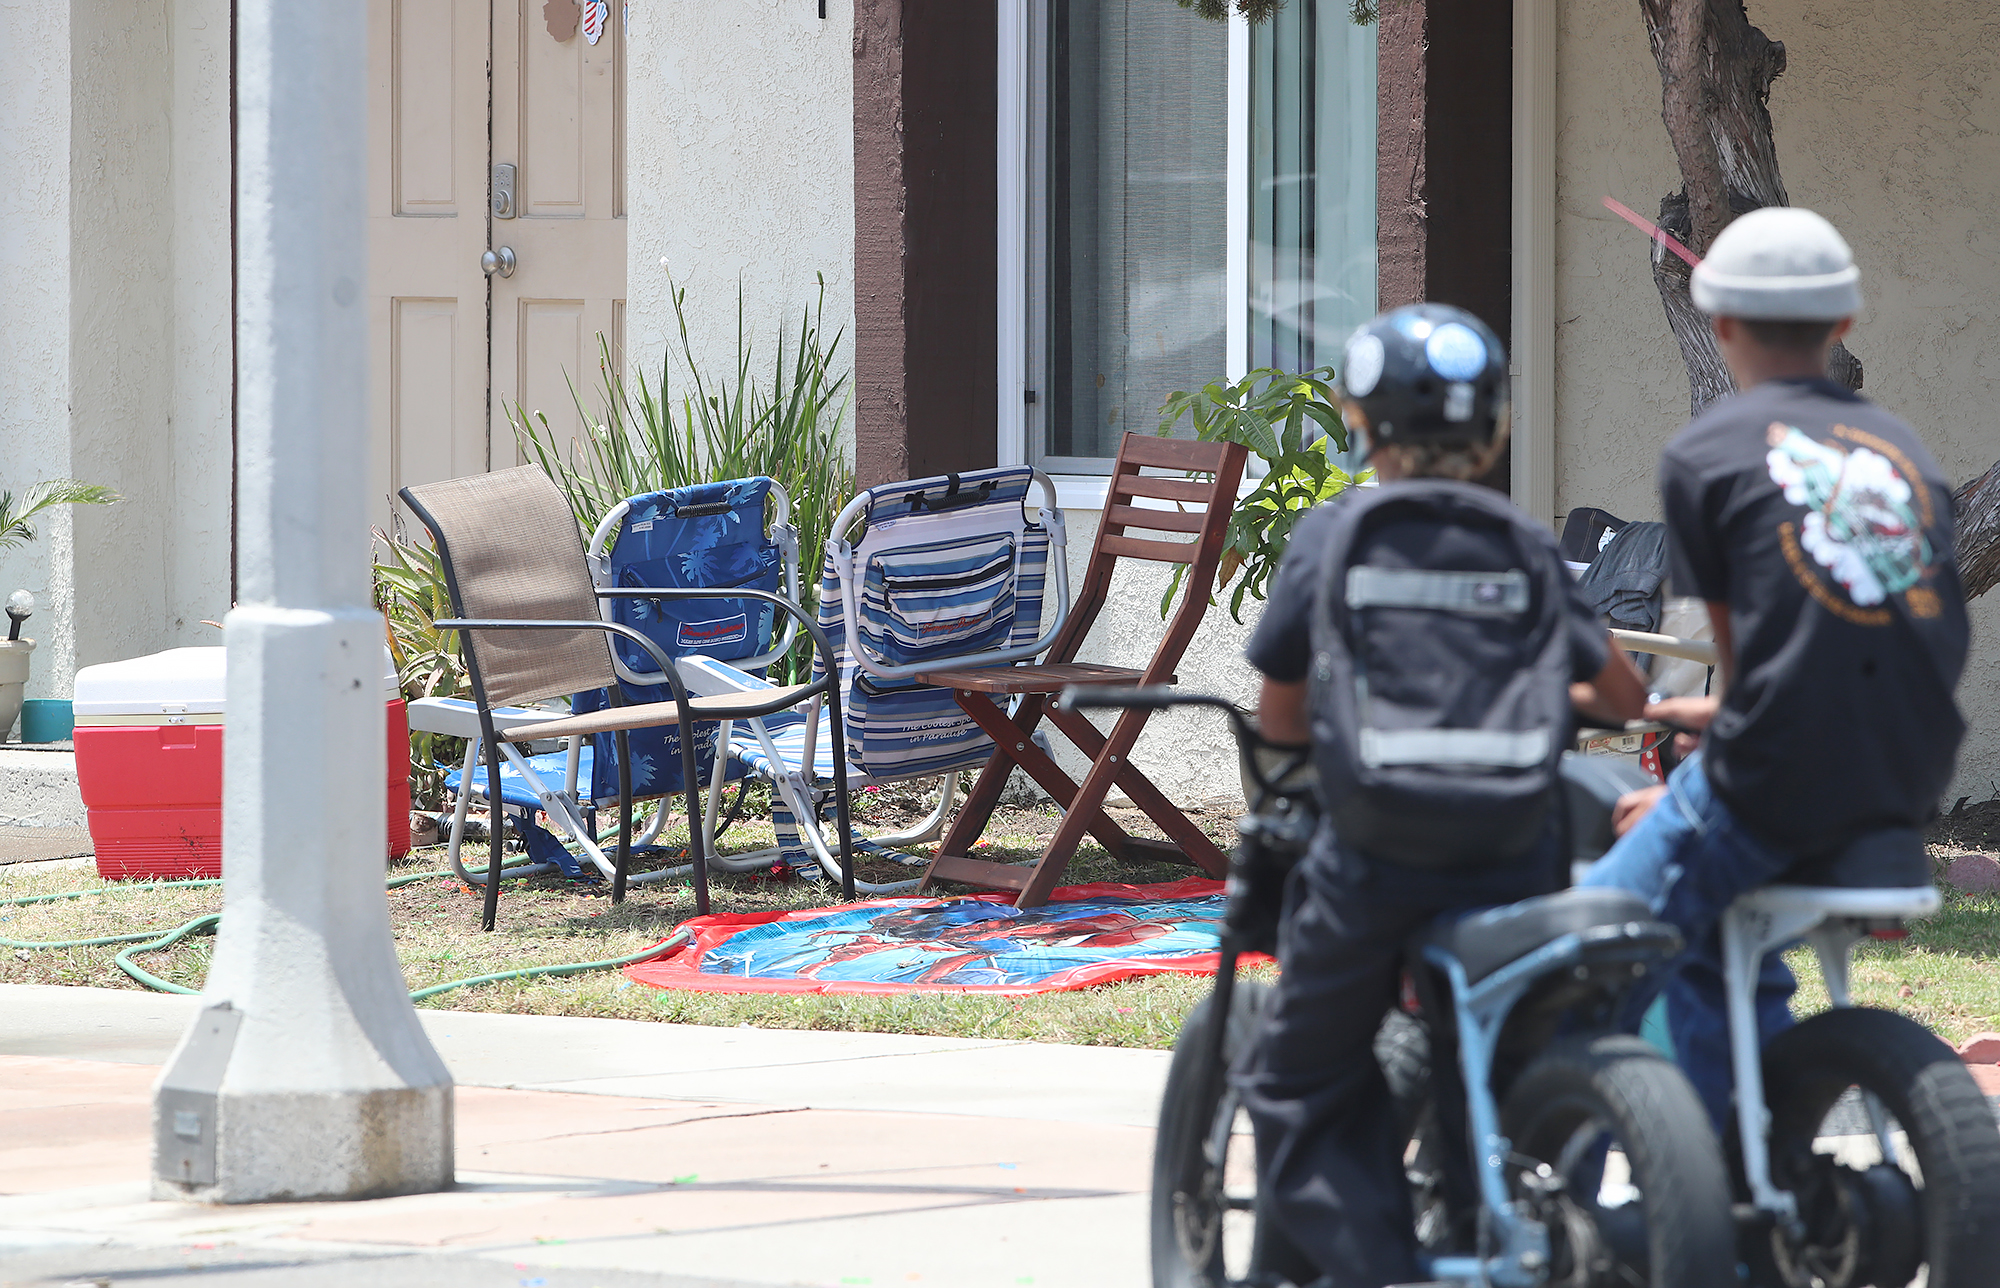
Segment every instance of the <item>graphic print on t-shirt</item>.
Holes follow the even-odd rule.
[[[1929,509],[1928,494],[1919,494],[1885,453],[1860,444],[1849,448],[1816,441],[1797,428],[1773,421],[1767,432],[1769,476],[1790,503],[1807,508],[1797,531],[1787,522],[1779,531],[1793,569],[1815,598],[1841,615],[1868,624],[1887,624],[1885,612],[1857,614],[1831,599],[1820,578],[1797,557],[1799,547],[1839,583],[1853,606],[1872,610],[1892,595],[1908,592],[1911,610],[1924,617],[1932,596],[1918,585],[1930,570],[1935,555],[1915,505]],[[1848,436],[1873,438],[1852,430]]]

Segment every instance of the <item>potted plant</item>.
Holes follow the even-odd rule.
[[[1335,369],[1324,365],[1298,374],[1267,367],[1253,370],[1237,381],[1214,381],[1194,393],[1175,392],[1162,404],[1158,434],[1167,437],[1184,418],[1190,418],[1200,441],[1226,441],[1244,445],[1264,468],[1253,489],[1239,500],[1226,531],[1226,543],[1217,574],[1218,587],[1236,583],[1229,602],[1232,616],[1240,623],[1245,595],[1262,601],[1296,522],[1308,509],[1369,478],[1369,471],[1350,476],[1329,454],[1348,450],[1349,440],[1334,389]],[[1181,568],[1162,600],[1163,616],[1185,568]]]
[[[0,490],[0,550],[10,549],[35,539],[31,521],[42,511],[64,504],[107,504],[118,500],[117,494],[106,487],[62,479],[37,483],[29,488],[17,506],[13,492]],[[7,599],[6,614],[9,619],[5,639],[0,641],[0,742],[9,736],[22,704],[34,640],[20,638],[21,625],[34,610],[34,599],[26,590],[17,590]]]

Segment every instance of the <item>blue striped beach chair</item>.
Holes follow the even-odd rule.
[[[878,486],[857,496],[836,519],[823,566],[818,620],[839,666],[849,780],[853,787],[942,777],[937,804],[926,819],[900,834],[854,839],[855,851],[918,866],[928,861],[899,850],[940,836],[961,772],[987,764],[993,741],[955,701],[953,691],[914,679],[921,670],[952,666],[993,666],[1032,661],[1053,643],[1069,611],[1063,522],[1051,480],[1028,467],[1003,467]],[[822,817],[832,780],[833,756],[816,703],[804,710],[725,724],[722,736],[730,762],[771,783],[778,846],[754,857],[849,880]],[[750,691],[769,683],[717,658],[688,657],[682,669],[690,691],[717,695]],[[852,883],[862,893],[878,894],[914,888],[920,877],[905,881]],[[1031,518],[1026,509],[1030,487],[1039,487],[1043,504]],[[825,674],[825,658],[815,658],[815,680]]]

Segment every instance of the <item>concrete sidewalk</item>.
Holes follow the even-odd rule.
[[[487,1284],[549,1288],[887,1284],[1061,1288],[1145,1283],[1145,1188],[1165,1053],[890,1035],[776,1031],[428,1011],[424,1023],[457,1079],[458,1187],[449,1193],[355,1203],[214,1208],[147,1201],[150,1085],[193,1011],[194,999],[122,991],[0,985],[0,1285],[150,1283],[236,1286],[341,1284]]]

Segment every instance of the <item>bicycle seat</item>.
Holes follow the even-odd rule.
[[[1603,926],[1656,920],[1646,900],[1628,891],[1594,887],[1569,889],[1472,914],[1451,925],[1436,928],[1426,936],[1426,943],[1453,955],[1464,967],[1468,983],[1475,982],[1563,935]]]
[[[1932,876],[1928,857],[1921,833],[1912,828],[1892,828],[1868,832],[1854,838],[1836,850],[1801,861],[1778,878],[1778,883],[1796,886],[1879,889],[1929,886]]]

